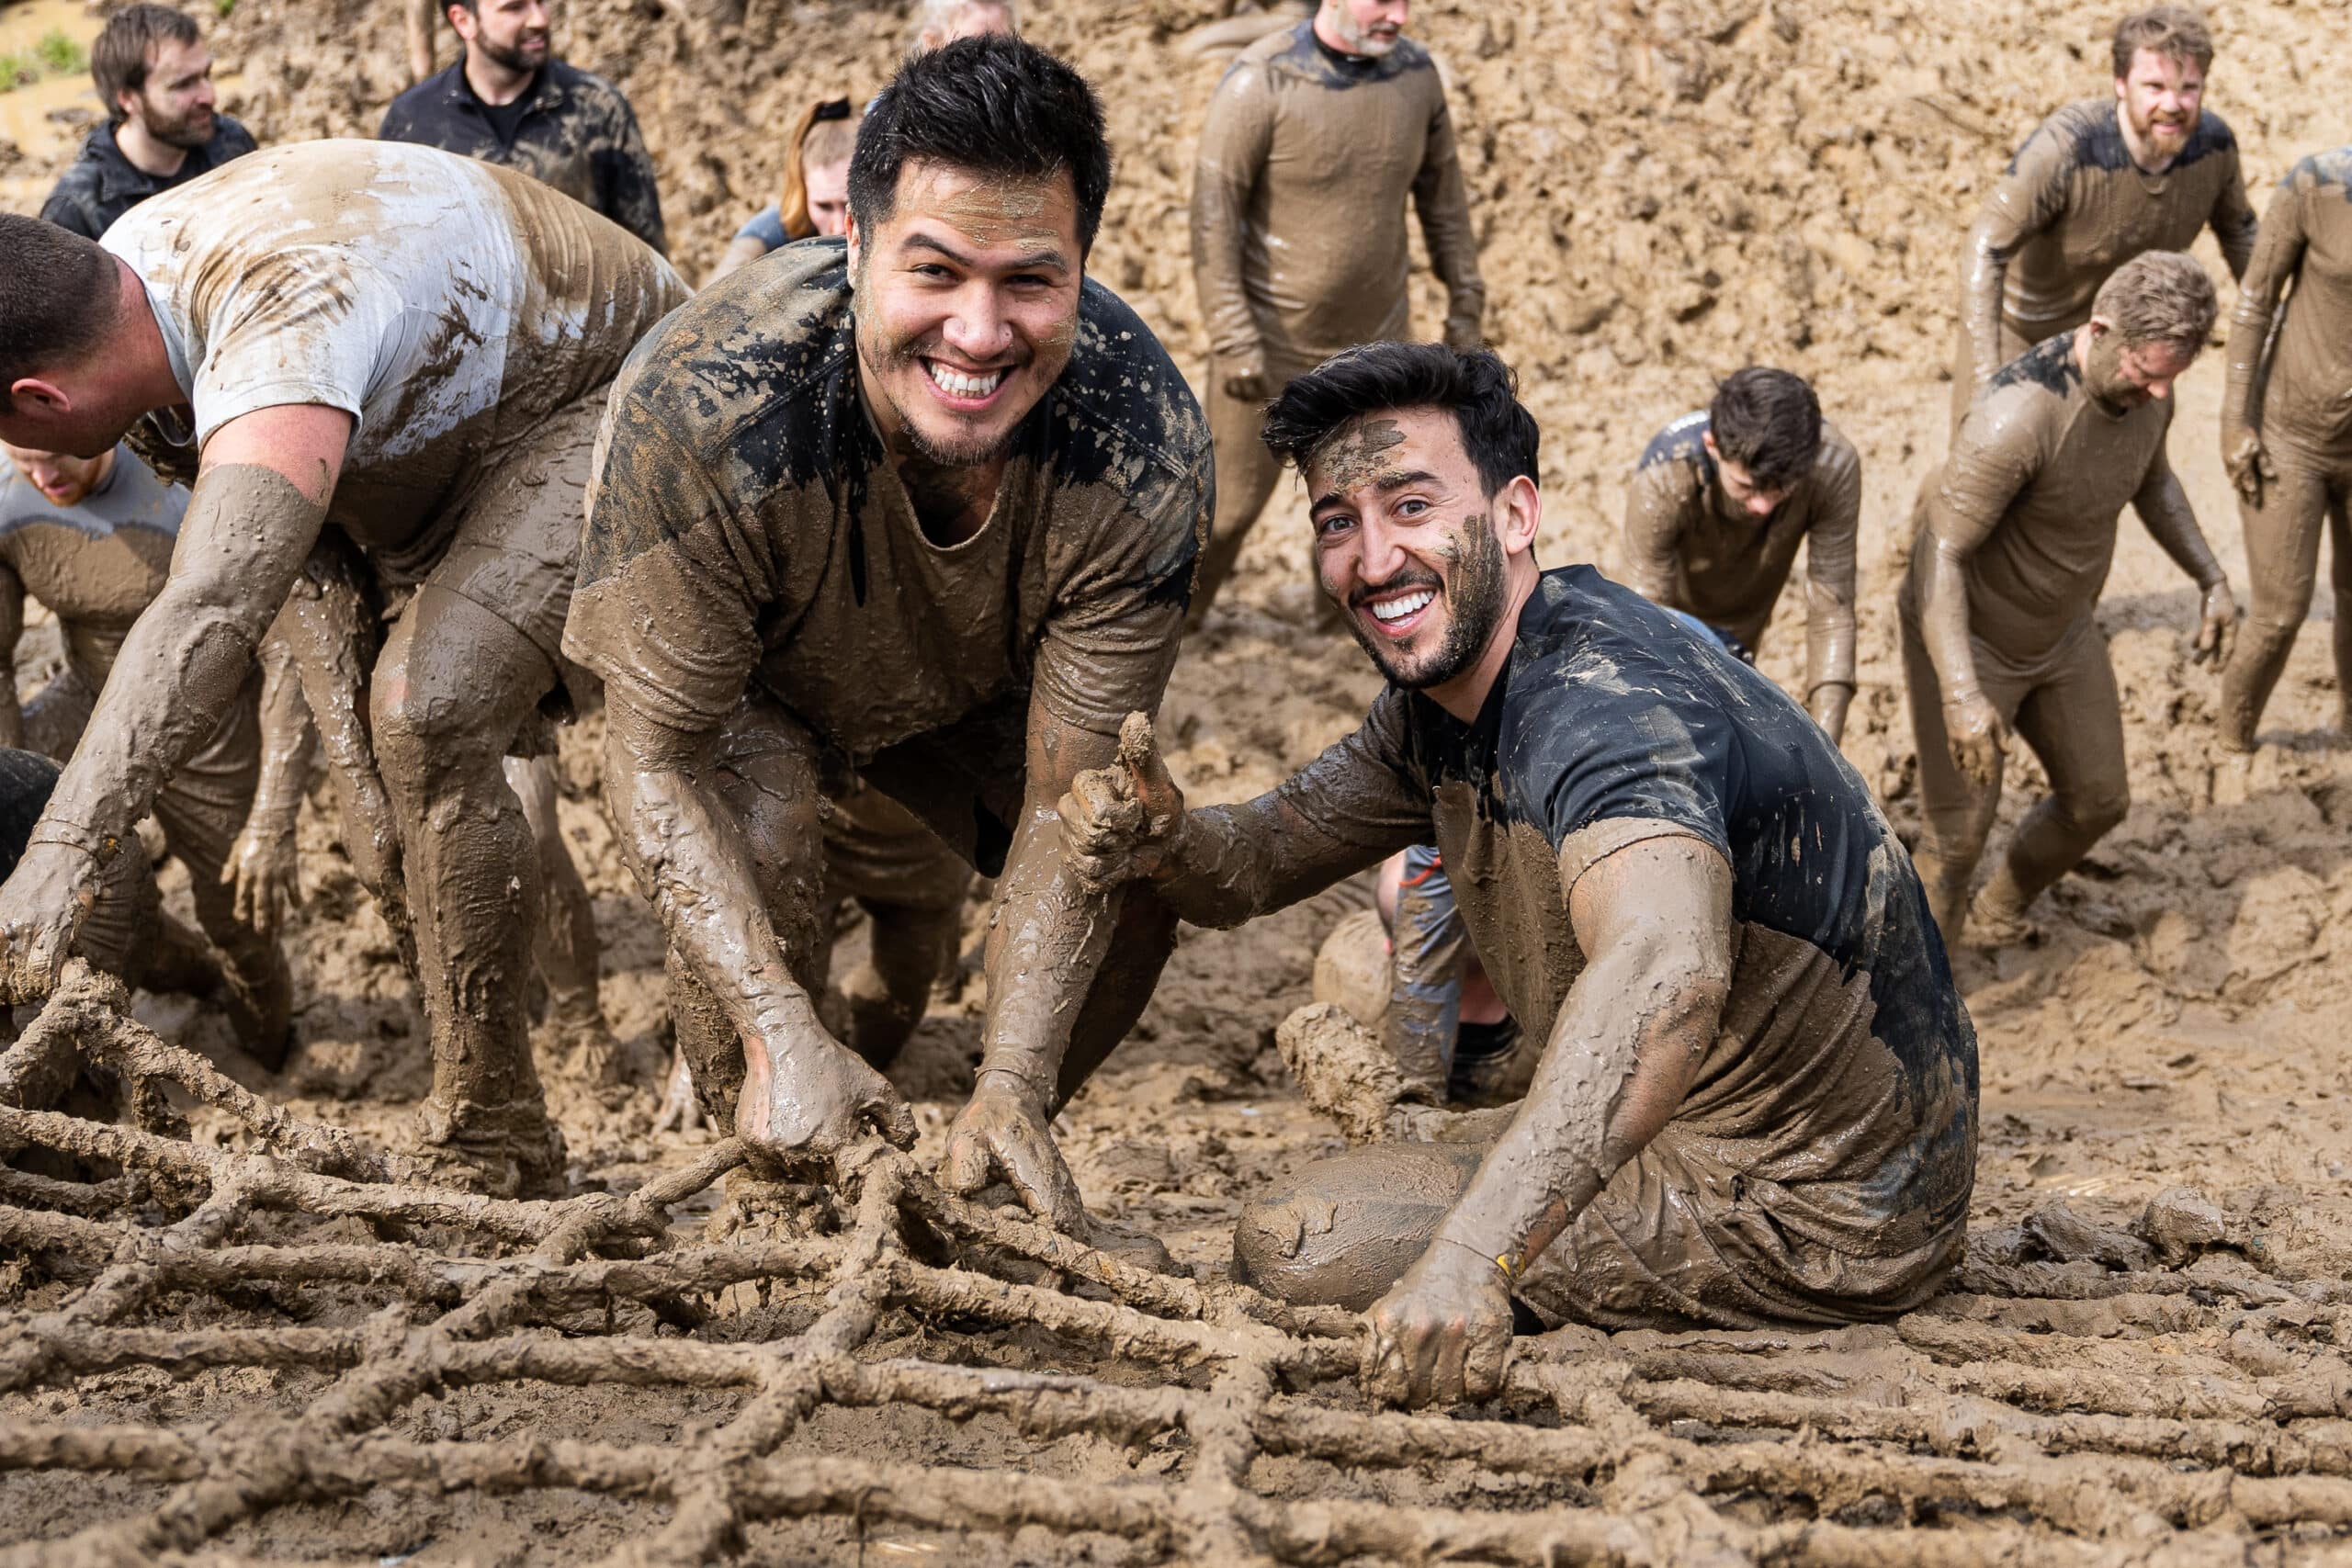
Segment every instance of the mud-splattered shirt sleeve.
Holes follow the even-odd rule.
[[[1964,263],[1962,311],[1972,345],[1975,373],[1980,382],[2000,367],[1999,333],[2007,265],[2026,242],[2055,222],[2066,209],[2074,164],[2074,143],[2052,118],[2030,137],[1984,203],[1969,238]]]
[[[2259,225],[2245,187],[2238,150],[2233,144],[2225,153],[2229,169],[2209,220],[2233,276],[2242,284],[2256,243]]]
[[[1728,780],[1736,733],[1719,698],[1676,663],[1699,658],[1694,635],[1678,629],[1636,647],[1624,637],[1592,643],[1514,671],[1498,746],[1498,771],[1513,811],[1539,826],[1555,851],[1564,852],[1563,876],[1568,882],[1606,853],[1644,838],[1679,834],[1700,839],[1729,858]]]
[[[1449,306],[1443,336],[1449,345],[1464,351],[1481,344],[1486,290],[1479,266],[1477,241],[1447,100],[1441,89],[1431,118],[1424,162],[1413,186],[1415,205],[1435,275],[1449,287]]]
[[[1213,350],[1221,356],[1240,356],[1259,351],[1261,334],[1245,288],[1243,262],[1251,198],[1272,144],[1274,121],[1273,94],[1261,68],[1246,61],[1228,71],[1211,100],[1198,148],[1192,205],[1191,235],[1196,287]]]
[[[667,256],[666,232],[653,163],[632,108],[616,94],[608,111],[612,120],[607,140],[592,153],[599,211],[640,238],[654,251]]]
[[[2232,313],[2225,354],[2227,378],[2221,424],[2225,445],[2248,422],[2256,401],[2266,350],[2287,282],[2300,270],[2308,241],[2304,209],[2310,183],[2301,164],[2278,186],[2260,222],[2257,239],[2240,278],[2240,288]]]
[[[1683,589],[1678,549],[1685,522],[1696,500],[1690,464],[1667,460],[1649,463],[1636,469],[1628,484],[1623,539],[1627,584],[1655,604],[1689,612],[1692,608]]]
[[[255,254],[214,292],[194,301],[201,343],[192,343],[191,397],[199,444],[222,425],[261,409],[300,404],[336,408],[360,419],[381,365],[396,351],[405,307],[397,287],[343,250],[292,245]]]
[[[1825,684],[1854,685],[1856,682],[1856,579],[1861,476],[1859,456],[1842,446],[1819,470],[1819,489],[1806,536],[1806,606],[1807,649],[1805,696]]]
[[[2020,400],[2030,393],[1997,388],[1973,409],[1955,435],[1950,456],[1931,481],[1925,499],[1928,535],[1964,555],[1972,553],[1996,530],[2011,504],[2040,471],[2043,453],[2038,431],[2024,411],[2002,400],[2006,390]]]
[[[774,573],[766,534],[742,519],[707,480],[708,458],[688,452],[662,424],[617,395],[606,416],[599,461],[591,478],[577,585],[562,643],[567,655],[603,679],[610,700],[683,735],[700,736],[716,729],[739,704],[761,650],[756,615],[770,595]]]

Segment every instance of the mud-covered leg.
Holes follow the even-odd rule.
[[[1989,934],[2019,925],[2034,897],[2079,863],[2100,838],[2120,822],[2129,809],[2130,796],[2120,700],[2105,640],[2094,634],[2080,637],[2061,666],[2020,703],[2015,722],[2018,732],[2041,760],[2052,784],[2052,794],[2028,812],[2007,846],[2001,866],[1984,888],[1974,908]]]
[[[2338,693],[2337,730],[2347,739],[2352,739],[2352,476],[2340,476],[2329,501],[2328,518],[2331,587],[2333,592],[2332,649]]]
[[[557,677],[548,655],[503,619],[429,581],[388,638],[370,691],[375,748],[397,814],[416,925],[421,975],[435,1056],[435,1089],[423,1115],[424,1140],[474,1163],[496,1185],[540,1186],[560,1179],[562,1143],[547,1115],[528,1045],[526,992],[531,942],[541,907],[537,858],[520,804],[506,781],[501,761],[514,734]]]
[[[837,795],[824,829],[828,897],[854,896],[870,919],[868,956],[841,979],[839,992],[847,1010],[844,1042],[876,1067],[888,1066],[921,1021],[934,987],[954,963],[961,933],[962,911],[973,876],[972,869],[910,811],[876,789],[861,784]]]
[[[870,922],[870,957],[843,977],[840,988],[848,1011],[848,1044],[876,1068],[888,1067],[922,1020],[934,987],[955,963],[962,930],[962,908],[932,908],[861,899]]]
[[[2290,454],[2281,454],[2277,477],[2264,484],[2261,505],[2240,502],[2251,590],[2251,607],[2223,675],[2218,741],[2229,750],[2252,750],[2260,717],[2288,661],[2312,596],[2323,522],[2329,504],[2326,484]]]
[[[753,870],[768,917],[795,982],[812,996],[820,994],[831,953],[831,910],[824,894],[824,803],[813,745],[784,716],[753,704],[731,721],[712,776],[716,808],[727,811],[751,850]],[[676,1043],[706,1114],[720,1128],[732,1128],[744,1076],[743,1043],[703,983],[673,950],[666,965]]]
[[[1971,883],[1984,850],[2000,798],[2001,769],[1988,785],[1978,785],[1961,773],[1951,757],[1937,677],[1917,631],[1905,622],[1903,643],[1917,759],[1923,828],[1913,857],[1931,909],[1947,947],[1957,946],[1962,934]]]
[[[1263,411],[1261,404],[1233,397],[1224,389],[1226,367],[1213,357],[1209,370],[1208,413],[1216,468],[1216,502],[1210,537],[1200,560],[1190,613],[1191,622],[1197,626],[1233,570],[1244,542],[1276,488],[1281,473],[1280,462],[1261,440]]]
[[[251,808],[262,761],[256,685],[249,683],[212,739],[180,767],[155,799],[154,811],[170,851],[187,868],[198,923],[229,961],[228,1011],[243,1047],[257,1062],[274,1071],[282,1065],[289,1045],[292,996],[290,973],[278,942],[238,915],[233,887],[221,875]]]
[[[523,807],[541,877],[544,916],[533,932],[534,958],[548,990],[548,1022],[556,1041],[566,1055],[568,1069],[591,1087],[625,1091],[629,1075],[623,1052],[602,1013],[599,997],[600,950],[592,898],[563,840],[557,810],[559,793],[555,758],[544,755],[526,759],[509,756],[503,761],[506,779]]]

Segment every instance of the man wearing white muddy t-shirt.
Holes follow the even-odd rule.
[[[605,385],[639,336],[688,293],[668,264],[620,228],[521,175],[432,149],[326,141],[256,154],[144,205],[110,231],[104,248],[23,219],[0,220],[0,440],[28,447],[94,454],[128,434],[159,472],[195,484],[168,582],[126,638],[86,732],[0,900],[0,985],[23,997],[51,986],[101,866],[230,697],[323,525],[332,522],[361,549],[394,608],[369,690],[372,738],[399,818],[436,1066],[422,1140],[505,1189],[559,1179],[562,1156],[528,1055],[524,991],[540,882],[521,808],[502,773],[501,756],[535,708],[563,694],[560,639],[570,599],[582,484]]]

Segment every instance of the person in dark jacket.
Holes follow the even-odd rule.
[[[424,80],[393,100],[379,130],[379,139],[421,143],[510,167],[554,187],[619,224],[666,255],[666,235],[652,163],[630,105],[612,83],[550,57],[550,6],[542,0],[450,0],[445,11],[464,47],[458,62]]]
[[[126,210],[149,197],[193,179],[255,148],[254,139],[240,122],[217,112],[211,58],[192,18],[166,6],[140,3],[114,14],[90,51],[94,82],[109,118],[88,137],[77,160],[60,179],[42,209],[40,217],[95,241]]]

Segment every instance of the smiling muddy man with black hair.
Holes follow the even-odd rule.
[[[605,783],[628,857],[667,928],[678,1038],[705,1107],[771,1161],[837,1156],[872,1129],[910,1144],[914,1120],[889,1084],[817,1018],[831,908],[824,894],[829,800],[859,781],[902,812],[913,863],[930,855],[952,890],[974,869],[998,878],[979,1082],[951,1134],[944,1179],[967,1192],[1001,1175],[1034,1210],[1069,1230],[1088,1221],[1046,1124],[1139,1016],[1175,941],[1175,915],[1148,888],[1102,893],[1082,887],[1066,865],[1051,807],[1080,771],[1111,761],[1127,712],[1156,709],[1172,664],[1214,489],[1207,432],[1192,395],[1148,326],[1084,271],[1111,177],[1101,110],[1084,80],[1041,49],[990,36],[914,57],[867,109],[852,164],[847,243],[812,241],[731,276],[677,313],[632,356],[610,402],[566,649],[605,679],[610,726]]]
[[[1194,924],[1228,927],[1301,900],[1414,843],[1438,844],[1486,972],[1521,1025],[1521,1100],[1487,1145],[1385,1144],[1309,1167],[1245,1212],[1236,1232],[1236,1274],[1284,1300],[1370,1308],[1362,1375],[1374,1396],[1411,1404],[1488,1398],[1499,1388],[1516,1314],[1614,1327],[1833,1324],[1894,1317],[1928,1298],[1960,1257],[1975,1160],[1975,1042],[1910,862],[1862,783],[1802,707],[1697,628],[1582,566],[1538,570],[1537,431],[1499,358],[1432,345],[1381,344],[1350,351],[1295,381],[1267,414],[1267,444],[1304,469],[1320,581],[1390,683],[1360,728],[1275,790],[1244,805],[1187,811],[1137,716],[1117,767],[1082,774],[1061,809],[1071,857],[1091,881],[1148,886]]]

